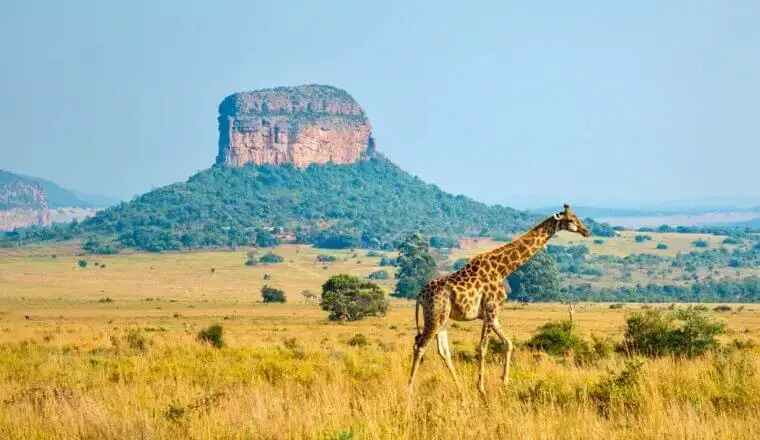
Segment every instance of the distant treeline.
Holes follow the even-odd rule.
[[[760,302],[760,277],[750,276],[739,279],[726,279],[697,282],[687,286],[655,284],[638,285],[634,287],[601,288],[594,288],[587,283],[562,288],[562,293],[576,301],[603,302],[743,302],[747,303]]]
[[[744,237],[756,234],[760,234],[760,228],[756,228],[744,226],[678,226],[674,227],[669,225],[662,225],[655,228],[647,227],[638,228],[637,231],[642,232],[676,233],[696,233],[717,235],[724,236],[729,236]]]

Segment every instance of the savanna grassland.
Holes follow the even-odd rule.
[[[487,398],[477,396],[475,348],[480,334],[480,321],[452,324],[450,334],[456,364],[466,392],[460,398],[434,348],[429,349],[410,405],[406,385],[415,328],[413,302],[393,299],[388,315],[347,323],[329,322],[325,311],[301,292],[308,290],[319,295],[321,284],[331,275],[346,273],[364,277],[375,270],[388,270],[392,278],[375,281],[389,292],[393,284],[393,267],[379,267],[379,257],[366,257],[367,250],[328,251],[290,244],[274,249],[285,260],[278,264],[245,266],[247,249],[157,254],[138,253],[109,256],[77,256],[72,248],[32,248],[0,254],[0,439],[283,439],[303,439],[636,438],[759,438],[760,430],[760,350],[750,342],[760,339],[760,306],[750,304],[711,314],[729,327],[720,350],[694,359],[628,357],[612,352],[582,361],[571,356],[554,357],[519,346],[547,322],[565,319],[568,311],[562,304],[504,305],[500,317],[508,335],[519,344],[513,357],[512,380],[506,388],[499,381],[501,358],[497,350],[487,359]],[[585,338],[596,337],[611,344],[622,339],[626,316],[649,306],[631,303],[615,309],[604,303],[581,304],[575,316],[575,330]],[[216,348],[198,341],[199,331],[215,323],[223,327],[224,347]],[[666,239],[658,237],[651,242],[635,243],[632,239],[609,246],[588,246],[624,255]],[[260,290],[265,284],[285,290],[287,304],[262,304]],[[490,246],[481,240],[468,249],[454,250],[450,258],[460,258]],[[671,240],[668,252],[690,245],[690,237],[681,244]],[[336,262],[317,262],[318,254],[335,255]]]

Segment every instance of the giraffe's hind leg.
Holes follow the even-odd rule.
[[[423,309],[424,321],[424,326],[422,331],[416,338],[414,349],[414,353],[408,386],[410,394],[412,393],[414,380],[424,353],[433,337],[437,336],[448,318],[451,306],[448,296],[432,294],[423,296],[421,303]]]
[[[435,334],[433,329],[428,327],[427,323],[421,334],[418,335],[414,345],[412,365],[408,384],[408,388],[410,395],[413,391],[414,380],[418,371],[419,366],[425,351]]]
[[[438,349],[439,354],[445,362],[448,369],[459,392],[461,393],[462,391],[454,366],[451,357],[451,353],[446,328],[438,333],[437,337]]]

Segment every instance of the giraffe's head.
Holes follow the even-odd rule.
[[[588,229],[578,217],[571,210],[569,204],[564,204],[564,210],[558,213],[554,214],[553,218],[557,221],[557,230],[564,230],[577,233],[585,237],[590,237],[590,233]]]

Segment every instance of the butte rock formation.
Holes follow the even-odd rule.
[[[299,168],[304,168],[313,163],[318,164],[330,163],[341,164],[353,163],[374,153],[373,141],[371,137],[371,124],[359,104],[346,92],[335,87],[320,85],[305,85],[296,87],[284,87],[232,94],[224,99],[219,107],[219,151],[216,162],[230,166],[241,166],[247,164],[282,164],[289,163]]]

